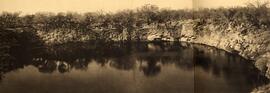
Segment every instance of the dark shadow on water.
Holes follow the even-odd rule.
[[[51,92],[66,93],[65,88],[71,88],[69,93],[76,92],[76,93],[81,92],[104,93],[108,92],[115,93],[163,93],[167,91],[166,93],[244,93],[249,92],[253,89],[269,82],[263,75],[258,74],[259,72],[251,63],[237,55],[233,55],[224,51],[214,48],[206,46],[194,44],[168,42],[162,43],[149,43],[145,42],[135,43],[129,43],[114,42],[110,43],[105,43],[101,44],[97,43],[70,43],[61,45],[46,47],[38,46],[22,46],[14,48],[8,59],[1,56],[0,71],[0,92],[11,93],[15,92],[4,87],[10,87],[9,84],[3,84],[9,80],[15,80],[11,84],[16,84],[16,81],[21,81],[13,78],[18,75],[26,75],[30,73],[36,73],[34,69],[37,69],[38,73],[41,74],[51,75],[46,81],[46,83],[58,85],[60,81],[65,81],[67,84],[61,88],[61,86],[55,86],[56,90],[48,90]],[[37,89],[38,90],[25,89],[29,92],[38,91],[41,93],[46,93],[45,89],[51,88],[50,86],[43,85],[48,88],[43,89],[35,88],[39,86],[30,86]],[[68,80],[64,79],[60,80],[51,79],[50,77],[59,78],[64,78],[60,74],[70,75],[74,79]],[[40,82],[44,79],[40,77],[29,76],[28,78],[36,80]],[[92,73],[90,76],[87,74],[77,74],[85,72]],[[103,87],[98,87],[101,83],[105,83],[109,85],[100,85]],[[31,72],[23,72],[29,68]],[[88,83],[77,83],[80,82],[92,82],[92,84]],[[86,88],[89,87],[94,87],[95,85],[98,88]],[[19,89],[14,86],[14,90]],[[81,79],[87,77],[90,79]],[[32,82],[26,82],[31,85]],[[20,76],[24,78],[28,76]],[[78,77],[72,74],[79,75]],[[125,90],[126,87],[130,90]],[[115,82],[112,85],[111,82]],[[133,78],[130,77],[131,74]]]

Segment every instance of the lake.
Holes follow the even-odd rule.
[[[122,43],[120,42],[112,42],[108,43],[70,43],[46,47],[21,46],[14,48],[11,52],[10,57],[6,58],[0,56],[5,60],[0,63],[0,93],[86,93],[246,93],[257,87],[269,83],[268,79],[259,73],[259,71],[253,66],[251,62],[237,55],[228,53],[222,50],[203,45],[183,43],[163,42],[165,43],[157,42]]]

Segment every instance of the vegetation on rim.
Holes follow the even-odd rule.
[[[0,22],[1,34],[5,33],[6,29],[17,29],[15,30],[9,30],[7,31],[24,32],[28,32],[44,36],[43,38],[49,39],[53,38],[52,40],[61,42],[64,41],[87,41],[91,40],[104,41],[110,41],[114,38],[116,38],[120,41],[125,40],[131,41],[140,40],[144,40],[142,38],[145,34],[145,29],[154,28],[168,31],[176,40],[181,38],[174,33],[177,29],[181,27],[181,21],[192,20],[194,21],[194,30],[199,32],[203,27],[205,25],[209,24],[218,25],[222,25],[222,27],[234,26],[244,26],[249,28],[258,29],[269,29],[270,23],[270,12],[268,7],[268,3],[257,3],[255,4],[250,4],[245,7],[224,8],[212,9],[202,9],[191,11],[193,10],[182,10],[160,9],[154,5],[146,5],[139,8],[135,10],[123,10],[115,13],[93,12],[86,13],[82,14],[71,12],[53,14],[55,13],[39,13],[27,15],[20,15],[20,13],[14,13],[2,12],[0,15]],[[63,38],[65,39],[59,41],[58,38]]]

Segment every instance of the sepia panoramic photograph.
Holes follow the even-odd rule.
[[[0,0],[0,93],[270,93],[270,0]]]

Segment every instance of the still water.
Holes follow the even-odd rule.
[[[250,62],[238,56],[215,48],[202,45],[179,43],[147,43],[130,43],[129,44],[113,43],[100,44],[94,43],[77,43],[60,45],[48,47],[37,47],[21,46],[11,51],[10,57],[0,63],[0,93],[246,93],[259,86],[269,82],[268,80],[260,74]]]

